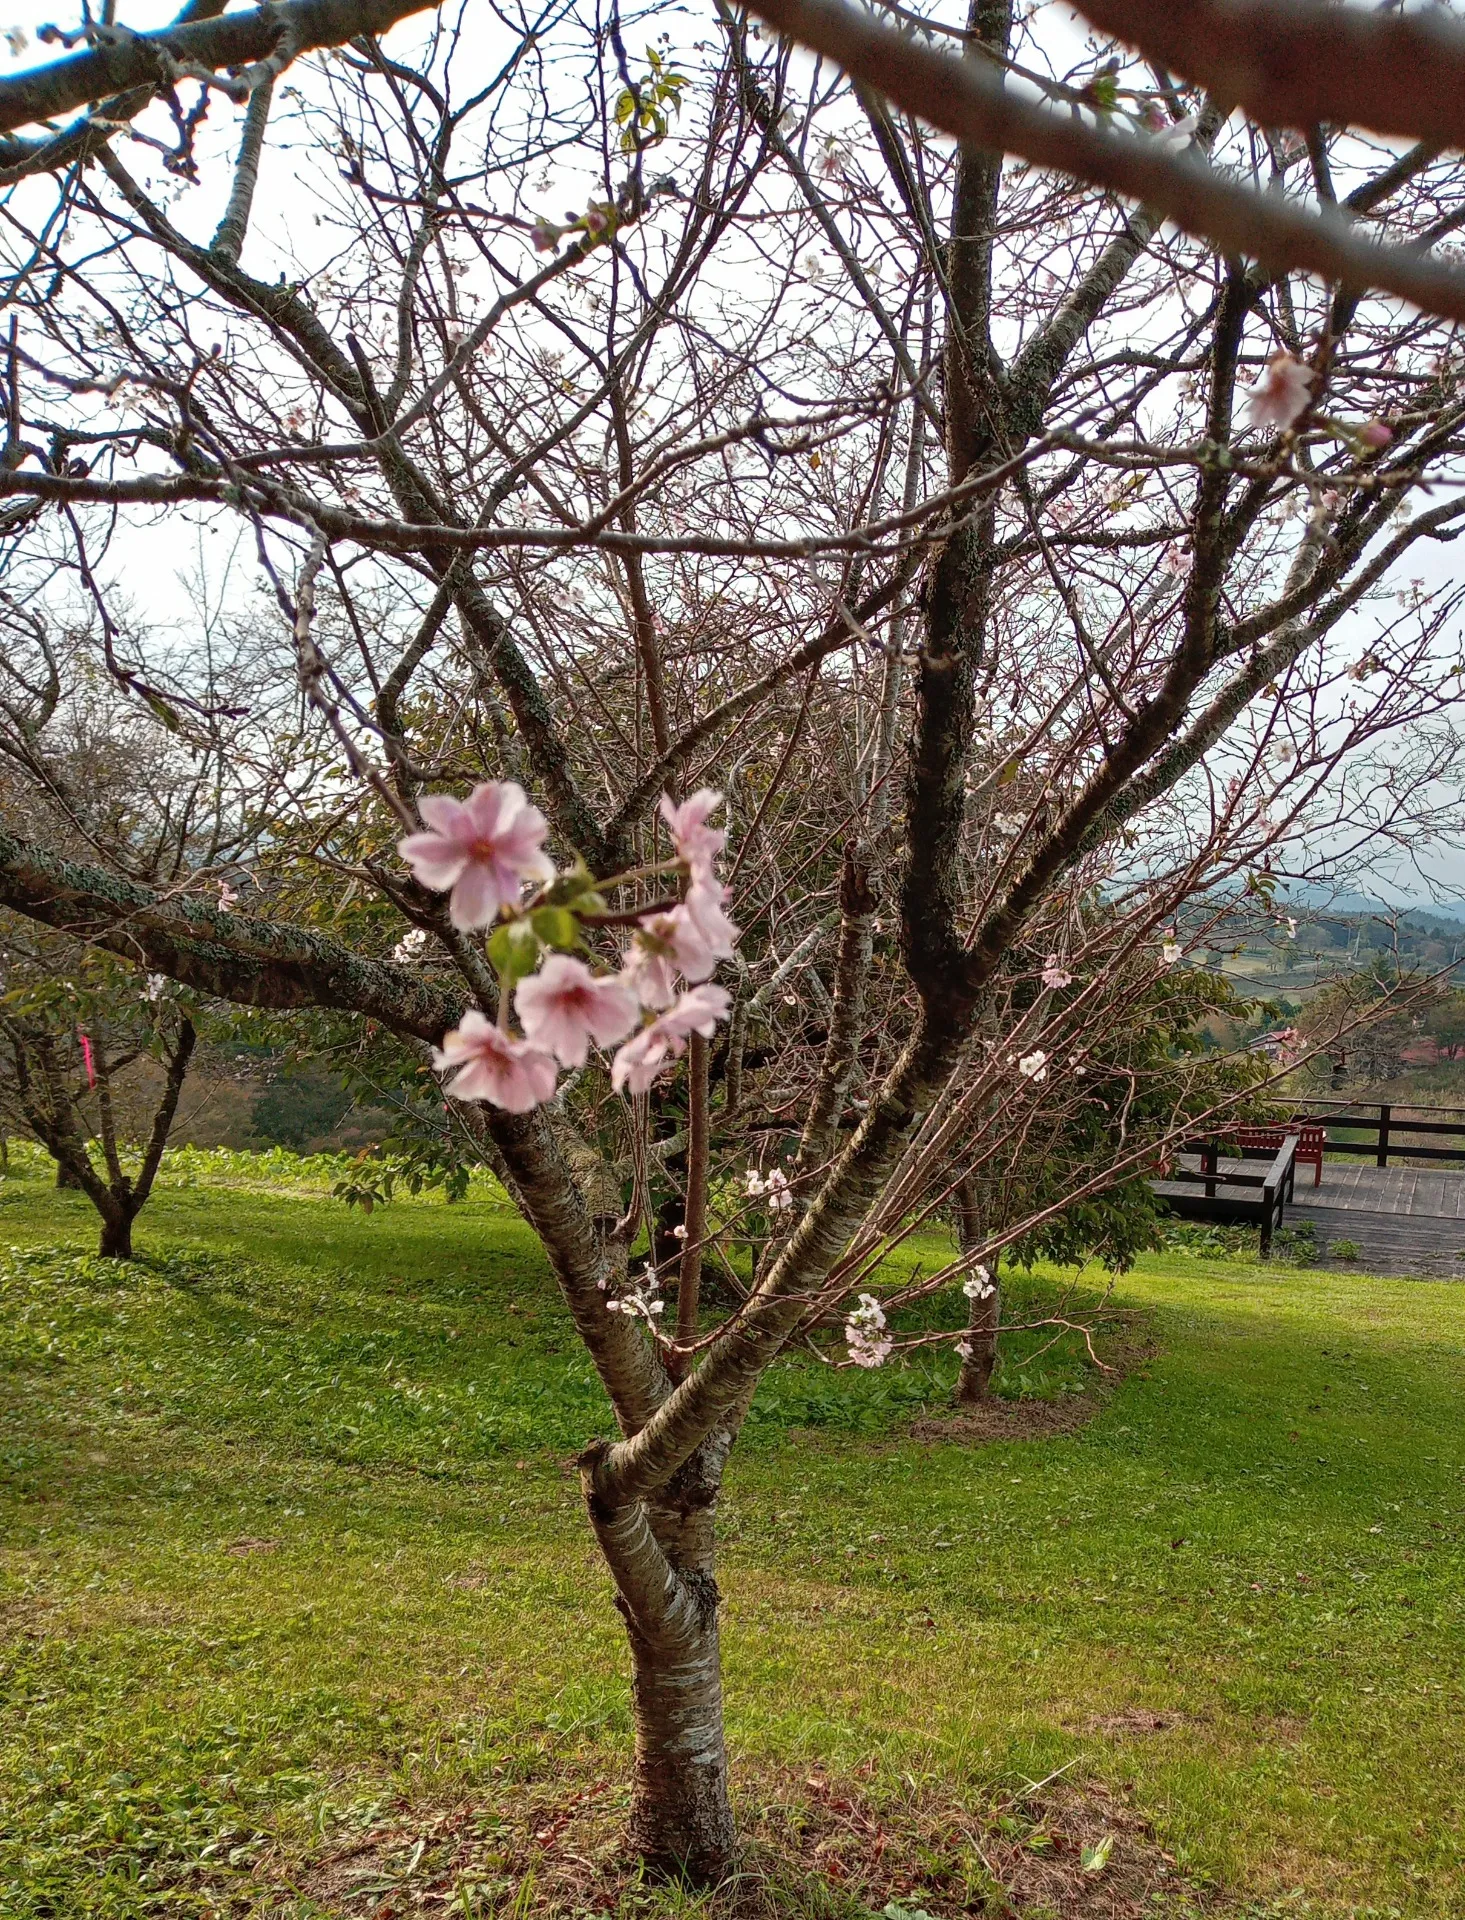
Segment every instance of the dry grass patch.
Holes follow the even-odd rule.
[[[344,1920],[405,1920],[424,1912],[549,1917],[697,1914],[708,1920],[852,1920],[869,1914],[942,1920],[973,1914],[1040,1920],[1181,1920],[1217,1911],[1214,1899],[1188,1883],[1121,1792],[1051,1783],[976,1806],[875,1781],[873,1762],[853,1778],[833,1779],[820,1772],[742,1772],[737,1796],[746,1840],[742,1865],[721,1887],[702,1893],[648,1881],[625,1851],[625,1790],[605,1779],[550,1778],[506,1788],[500,1804],[431,1809],[402,1804],[363,1830],[342,1837],[293,1874],[280,1866],[281,1880],[316,1914]]]
[[[954,1407],[947,1414],[918,1416],[908,1427],[909,1437],[921,1441],[979,1444],[1040,1439],[1075,1433],[1090,1423],[1104,1408],[1120,1385],[1133,1373],[1143,1377],[1145,1369],[1161,1350],[1148,1329],[1131,1324],[1121,1335],[1101,1338],[1096,1344],[1106,1371],[1093,1375],[1083,1393],[1067,1393],[1055,1399],[990,1397],[975,1405]],[[1133,1324],[1141,1317],[1130,1313],[1124,1317]]]

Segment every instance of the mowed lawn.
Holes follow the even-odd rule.
[[[630,1738],[622,1641],[566,1463],[609,1420],[530,1235],[494,1197],[400,1203],[364,1218],[302,1182],[161,1187],[138,1227],[139,1262],[119,1270],[94,1261],[90,1209],[24,1169],[0,1190],[0,1915],[319,1914],[293,1868],[388,1805],[502,1805],[524,1779],[623,1782]],[[1171,1256],[1148,1257],[1115,1293],[1148,1327],[1149,1351],[1080,1431],[995,1444],[909,1438],[912,1414],[942,1404],[950,1363],[859,1376],[799,1360],[770,1378],[734,1464],[724,1509],[728,1723],[741,1779],[778,1766],[990,1808],[1028,1780],[1095,1785],[1143,1813],[1181,1870],[1229,1917],[1465,1914],[1462,1850],[1465,1289]],[[1036,1359],[1031,1335],[1015,1344],[1004,1388],[1049,1396],[1084,1385],[1084,1366],[1067,1348]],[[453,1912],[534,1912],[531,1888],[496,1907],[463,1897]]]

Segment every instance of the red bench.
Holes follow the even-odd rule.
[[[1296,1121],[1274,1127],[1238,1126],[1225,1137],[1240,1148],[1243,1153],[1277,1153],[1288,1135],[1296,1135],[1298,1143],[1295,1154],[1296,1163],[1314,1167],[1314,1187],[1320,1186],[1326,1137],[1324,1125]]]

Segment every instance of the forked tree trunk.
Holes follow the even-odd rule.
[[[121,1209],[112,1214],[103,1216],[99,1250],[100,1257],[127,1260],[133,1259],[132,1236],[133,1215]]]
[[[646,1638],[628,1621],[633,1666],[632,1691],[636,1749],[629,1839],[634,1850],[654,1873],[684,1878],[699,1886],[714,1884],[727,1874],[735,1853],[735,1828],[728,1790],[718,1627],[714,1610],[706,1626],[694,1636],[669,1644]]]

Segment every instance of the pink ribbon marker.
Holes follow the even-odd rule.
[[[83,1055],[89,1088],[95,1088],[97,1081],[92,1045],[87,1035],[82,1031],[78,1029],[78,1037]]]

